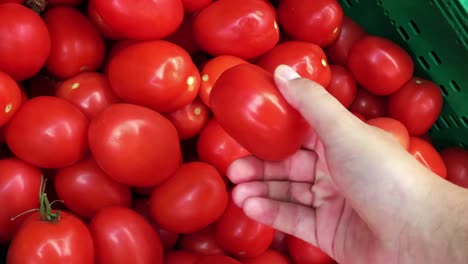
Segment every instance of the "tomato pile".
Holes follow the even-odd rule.
[[[443,98],[437,84],[414,75],[414,63],[407,52],[390,40],[370,35],[344,13],[337,0],[216,0],[162,0],[146,1],[124,0],[56,0],[38,1],[0,0],[0,177],[0,241],[7,249],[7,263],[205,263],[333,263],[332,259],[315,247],[249,219],[230,199],[231,184],[226,176],[229,164],[241,157],[252,155],[268,160],[282,160],[299,149],[309,129],[302,117],[282,98],[273,81],[273,72],[280,63],[290,65],[302,76],[322,85],[358,118],[393,135],[398,143],[423,164],[448,181],[468,188],[468,151],[451,147],[439,154],[426,134],[441,113]],[[38,5],[34,10],[46,9],[39,14],[30,9],[30,3]]]

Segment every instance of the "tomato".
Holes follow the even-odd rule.
[[[275,230],[268,226],[258,223],[246,216],[241,208],[237,207],[231,199],[230,199],[227,207],[223,215],[219,219],[216,224],[215,234],[218,245],[226,251],[236,256],[244,258],[249,258],[259,256],[267,250],[271,243],[275,234]]]
[[[343,11],[337,0],[316,0],[312,1],[304,0],[284,0],[279,2],[278,13],[280,24],[286,33],[293,37],[294,39],[313,43],[323,47],[332,43],[337,38],[340,31],[343,18]]]
[[[201,10],[210,4],[214,0],[182,0],[184,7],[185,12],[189,13],[193,13]]]
[[[382,117],[387,115],[387,105],[388,101],[387,97],[378,96],[370,93],[363,89],[358,89],[355,100],[354,101],[349,108],[349,110],[356,113],[362,115],[366,119],[370,119],[378,117]]]
[[[17,83],[10,76],[5,73],[0,71],[0,126],[5,125],[12,117],[17,111],[20,107],[22,103],[22,98],[21,91]]]
[[[368,120],[367,124],[381,129],[391,134],[403,148],[408,149],[410,136],[409,135],[408,131],[404,125],[399,121],[395,119],[386,117],[379,117],[381,118],[376,118]]]
[[[0,25],[0,70],[5,72],[16,80],[25,80],[37,74],[44,65],[50,53],[51,43],[49,32],[43,20],[35,13],[26,7],[16,3],[0,4],[0,15],[2,22]]]
[[[40,73],[34,76],[30,79],[28,81],[28,85],[27,85],[25,90],[26,90],[30,98],[33,98],[41,96],[55,96],[56,87],[58,86],[58,81],[55,79],[45,74]]]
[[[21,4],[25,1],[23,0],[0,0],[0,4],[7,3],[16,3]]]
[[[247,63],[246,61],[237,57],[228,55],[222,55],[214,58],[208,61],[204,66],[201,72],[201,83],[199,93],[200,97],[206,105],[210,106],[210,95],[213,87],[215,83],[224,71],[233,67],[240,64]]]
[[[196,42],[193,33],[193,26],[196,15],[191,14],[187,14],[184,19],[180,27],[173,33],[164,39],[175,44],[181,47],[185,50],[190,54],[194,54],[200,51],[200,48]],[[194,0],[189,0],[192,1]]]
[[[395,43],[383,38],[375,36],[365,36],[356,42],[349,51],[348,60],[348,66],[358,83],[364,88],[376,95],[388,95],[393,93],[402,87],[405,83],[411,79],[414,71],[414,64],[409,54],[402,48]]]
[[[197,264],[221,264],[219,263],[228,264],[240,264],[242,263],[228,256],[222,255],[213,255],[211,256],[204,256],[199,258],[197,262],[194,263]]]
[[[232,55],[244,59],[254,58],[266,52],[274,47],[279,40],[279,29],[276,20],[276,14],[274,9],[264,1],[260,0],[238,1],[240,0],[218,0],[209,5],[200,12],[195,19],[194,26],[194,35],[197,42],[204,51],[214,56],[225,55]]]
[[[196,262],[199,258],[196,254],[190,252],[184,251],[169,251],[164,257],[164,264],[195,264]]]
[[[157,224],[167,230],[178,233],[191,233],[203,229],[218,219],[221,215],[226,207],[228,196],[223,180],[215,168],[208,164],[200,162],[192,162],[183,165],[167,180],[155,188],[151,195],[150,202],[150,211]]]
[[[295,69],[302,77],[310,79],[325,87],[329,85],[331,77],[331,71],[326,58],[325,54],[322,49],[316,44],[298,41],[290,41],[279,44],[263,56],[256,64],[273,74],[275,70],[279,65],[284,64],[288,65]]]
[[[151,187],[167,179],[178,168],[182,159],[177,131],[170,121],[157,112],[144,107],[128,104],[113,104],[92,120],[89,129],[89,146],[94,158],[102,169],[113,179],[124,184],[136,187]]]
[[[124,39],[124,37],[122,33],[116,31],[116,29],[112,28],[105,22],[103,20],[100,14],[97,12],[95,4],[96,0],[89,0],[88,5],[87,13],[90,21],[100,32],[103,36],[109,39],[117,40],[120,39]]]
[[[443,102],[443,96],[438,86],[432,82],[421,78],[415,77],[408,82],[398,91],[389,97],[388,107],[389,115],[394,118],[402,122],[408,129],[411,136],[421,136],[429,130],[438,118],[442,110]]]
[[[256,257],[243,260],[243,264],[288,264],[292,263],[288,260],[288,258],[281,254],[275,251],[271,250],[267,250],[262,254]]]
[[[325,253],[320,249],[300,239],[293,236],[287,235],[286,241],[290,257],[291,257],[294,263],[301,264],[311,263],[318,264],[331,264],[336,262],[331,258]]]
[[[445,148],[441,153],[442,157],[443,158],[447,168],[447,180],[461,187],[468,188],[468,151],[464,149],[457,147]]]
[[[6,130],[6,141],[11,150],[16,156],[25,161],[36,166],[46,168],[60,168],[68,166],[83,158],[87,150],[87,135],[88,121],[85,115],[70,103],[63,99],[52,97],[43,96],[34,98],[25,103],[19,110],[11,120]]]
[[[272,249],[278,252],[285,254],[287,254],[287,249],[286,242],[285,237],[286,239],[287,234],[277,230],[275,230],[275,234],[272,242],[270,246],[270,249]]]
[[[193,102],[179,109],[174,112],[167,114],[167,118],[171,121],[176,128],[178,132],[179,138],[183,140],[192,138],[198,135],[202,129],[208,121],[210,117],[210,109],[197,97]]]
[[[213,225],[206,228],[196,232],[188,234],[182,236],[180,240],[180,247],[181,249],[193,252],[199,255],[223,255],[224,251],[219,247],[216,241],[215,234],[215,230]]]
[[[343,66],[347,66],[347,63],[349,51],[354,43],[362,38],[367,35],[367,32],[358,24],[348,17],[344,16],[341,30],[337,38],[333,43],[329,45],[324,49],[328,59],[331,64],[335,64]]]
[[[50,5],[78,5],[84,2],[84,0],[47,0],[47,4]]]
[[[356,98],[358,89],[357,84],[352,75],[346,68],[338,65],[330,65],[331,73],[331,80],[329,85],[325,87],[331,95],[333,95],[341,104],[347,108],[350,107]]]
[[[5,134],[4,136],[5,130],[4,132],[5,128],[4,126],[0,126],[0,145],[4,143],[5,139]]]
[[[103,0],[91,0],[90,3],[94,4],[96,11],[100,16],[105,24],[114,32],[119,33],[123,38],[128,39],[142,40],[161,39],[176,31],[182,22],[184,14],[182,0],[163,0],[141,1],[137,4],[132,0],[117,0],[113,1]]]
[[[255,65],[249,64],[240,64],[224,72],[216,82],[211,93],[211,108],[217,120],[228,133],[246,149],[254,155],[265,160],[281,160],[295,153],[301,146],[304,141],[308,131],[308,125],[299,113],[289,105],[279,92],[274,82],[272,74]]]
[[[157,264],[163,262],[163,248],[158,234],[148,222],[139,214],[127,208],[121,207],[108,207],[101,210],[94,216],[89,225],[89,229],[94,240],[96,256],[95,263],[114,263]]]
[[[414,137],[410,137],[408,152],[415,157],[418,161],[436,174],[443,178],[447,178],[447,170],[446,166],[442,157],[439,153],[431,144],[424,140],[419,138]]]
[[[108,77],[112,88],[120,98],[127,102],[149,107],[159,112],[169,112],[174,111],[188,104],[196,98],[200,83],[200,78],[198,70],[192,61],[188,53],[178,46],[166,41],[157,40],[153,41],[142,42],[130,45],[116,53],[110,60],[108,68]]]

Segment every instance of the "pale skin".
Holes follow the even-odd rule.
[[[234,201],[251,218],[281,231],[298,237],[320,248],[340,263],[468,263],[468,190],[454,185],[434,174],[416,160],[390,135],[361,121],[349,112],[323,88],[311,81],[301,78],[291,67],[279,66],[275,73],[275,83],[284,97],[309,123],[314,130],[299,151],[282,162],[266,162],[251,156],[237,160],[229,167],[228,176],[236,185],[232,193]]]

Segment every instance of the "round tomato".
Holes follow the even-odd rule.
[[[263,0],[251,0],[247,1],[231,0],[219,0],[214,2],[205,8],[196,16],[194,24],[194,35],[197,42],[204,51],[214,56],[225,55],[232,55],[244,59],[254,58],[266,52],[274,47],[279,40],[279,29],[276,20],[276,14],[274,9]]]
[[[210,109],[197,97],[193,102],[177,110],[166,115],[176,128],[178,132],[179,138],[183,140],[192,138],[198,135],[202,129],[208,121],[210,116]]]
[[[343,11],[337,0],[316,0],[312,1],[304,0],[284,0],[279,2],[278,13],[280,24],[286,33],[293,37],[294,39],[313,43],[323,47],[329,45],[337,38],[340,31],[343,18]]]
[[[116,31],[116,29],[112,28],[105,22],[103,20],[100,14],[97,12],[95,4],[96,0],[89,0],[88,5],[87,13],[90,21],[100,32],[103,36],[109,39],[113,39],[116,40],[120,39],[124,39],[123,34]]]
[[[195,264],[196,262],[199,258],[195,253],[184,251],[171,251],[164,255],[164,264]]]
[[[240,264],[242,263],[228,256],[222,255],[213,255],[211,256],[204,256],[199,258],[197,262],[194,263],[197,264],[221,264],[219,263],[228,264]]]
[[[288,235],[286,238],[287,247],[288,247],[289,254],[293,261],[298,264],[312,263],[317,264],[330,264],[335,263],[333,259],[328,256],[328,255],[318,248],[300,239],[293,236]]]
[[[408,82],[398,91],[389,97],[388,107],[389,115],[394,118],[402,122],[408,129],[411,136],[422,136],[430,129],[441,113],[443,104],[443,98],[440,90],[438,86],[432,82],[427,80],[415,77]]]
[[[283,255],[276,251],[271,250],[267,250],[262,254],[256,257],[247,259],[244,259],[242,263],[245,264],[291,264],[287,257]]]
[[[357,94],[357,84],[352,75],[346,68],[338,65],[333,65],[330,67],[331,71],[331,80],[329,85],[325,87],[331,95],[333,95],[341,104],[347,108],[351,106],[351,104],[355,101]]]
[[[442,157],[443,158],[447,168],[447,180],[461,187],[468,188],[468,151],[464,149],[457,147],[445,148],[441,153]]]
[[[379,117],[381,118],[376,118],[368,120],[367,124],[381,129],[391,134],[403,148],[408,149],[410,136],[409,135],[408,131],[404,125],[399,121],[395,119],[386,117]]]
[[[5,73],[0,71],[0,126],[5,125],[12,117],[17,111],[20,107],[22,103],[22,96],[20,88],[18,85],[10,76]]]
[[[185,12],[189,13],[193,13],[201,10],[205,7],[209,5],[214,0],[182,0],[184,7]]]
[[[329,85],[331,77],[331,71],[324,52],[318,45],[311,43],[296,41],[289,41],[279,44],[263,56],[256,64],[273,74],[276,68],[281,64],[285,64],[290,66],[298,72],[302,77],[310,79],[325,87]]]
[[[447,178],[447,169],[444,161],[442,157],[432,145],[426,141],[422,139],[414,137],[410,137],[408,152],[418,160],[418,161],[436,174],[443,178]]]
[[[387,115],[387,105],[388,101],[387,97],[383,97],[372,94],[367,91],[363,89],[358,89],[355,100],[354,101],[349,108],[349,110],[362,116],[366,119],[370,119],[378,117],[383,117]]]
[[[348,60],[348,66],[357,81],[364,88],[376,95],[388,95],[393,93],[402,87],[405,83],[411,79],[414,71],[414,64],[409,54],[403,49],[395,43],[383,38],[375,36],[365,36],[356,42],[349,51]]]
[[[219,247],[216,241],[215,234],[215,230],[213,225],[206,228],[194,233],[190,233],[182,236],[180,240],[180,247],[181,249],[193,252],[199,255],[223,255],[224,251]]]
[[[301,146],[308,132],[308,125],[300,114],[287,103],[278,90],[274,82],[272,74],[255,65],[249,64],[240,64],[224,72],[216,82],[211,93],[211,108],[217,120],[225,130],[229,134],[252,154],[264,160],[282,160],[296,152]]]
[[[178,30],[164,39],[175,44],[181,47],[185,50],[190,54],[195,54],[200,51],[200,48],[196,42],[193,33],[193,26],[196,15],[188,14],[184,18],[181,26],[177,29]],[[190,0],[188,1],[194,1]]]
[[[166,180],[179,166],[182,159],[178,135],[176,130],[172,123],[160,114],[150,109],[141,106],[126,104],[115,104],[108,107],[91,122],[88,133],[90,150],[100,167],[113,179],[124,184],[136,187],[151,187]]]
[[[142,216],[128,208],[120,207],[108,207],[101,210],[94,216],[89,225],[89,229],[94,240],[96,256],[95,263],[123,263],[146,264],[146,263],[159,264],[163,264],[163,248],[158,234],[148,222]]]
[[[49,32],[44,22],[41,17],[26,7],[16,3],[0,4],[0,15],[1,19],[0,28],[0,70],[5,72],[16,80],[24,80],[36,75],[44,65],[50,53],[51,43]]]
[[[18,157],[27,162],[39,167],[48,168],[60,168],[68,166],[83,158],[87,150],[87,135],[88,121],[85,115],[70,103],[63,99],[52,97],[44,96],[34,98],[26,102],[19,110],[11,120],[6,130],[6,141],[12,152]]]
[[[44,20],[50,33],[51,41],[51,51],[46,63],[46,67],[48,71],[60,78],[69,78],[81,72],[98,70],[102,65],[105,54],[105,47],[103,39],[100,34],[93,26],[87,18],[77,10],[71,7],[61,7],[59,6],[48,10],[44,15]]]
[[[47,4],[50,5],[78,5],[84,2],[84,0],[47,0]]]

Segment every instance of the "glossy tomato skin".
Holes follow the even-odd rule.
[[[410,137],[408,152],[423,165],[432,171],[436,174],[443,178],[447,178],[447,170],[446,166],[442,157],[439,153],[431,144],[424,140],[419,138],[414,137]]]
[[[150,109],[140,106],[128,104],[115,104],[110,106],[93,119],[88,130],[89,146],[94,158],[100,166],[110,177],[119,182],[133,187],[152,187],[167,179],[180,165],[182,158],[177,131],[170,121],[158,113]]]
[[[308,125],[299,113],[289,105],[279,92],[274,82],[272,74],[255,65],[249,64],[240,64],[224,72],[217,81],[211,93],[210,103],[214,115],[223,128],[246,149],[254,155],[265,160],[281,160],[295,153],[301,146],[305,139],[308,129]]]
[[[6,124],[10,120],[20,107],[22,103],[22,96],[20,88],[16,82],[9,75],[5,73],[0,71],[0,127]]]
[[[357,84],[352,75],[346,68],[338,65],[330,65],[331,75],[331,80],[329,85],[325,87],[331,95],[333,95],[341,104],[347,108],[350,107],[356,98],[358,89]]]
[[[387,97],[378,96],[373,94],[359,87],[354,101],[349,108],[349,110],[360,115],[367,120],[378,117],[383,117],[387,115],[387,111],[388,99]]]
[[[218,0],[209,5],[200,12],[195,19],[194,26],[194,35],[197,42],[204,51],[214,56],[225,55],[232,55],[244,59],[250,59],[259,56],[274,47],[279,40],[279,31],[277,23],[275,10],[263,0],[251,0],[247,1],[243,0]]]
[[[414,71],[414,64],[409,54],[395,43],[385,38],[374,36],[365,36],[356,42],[349,51],[348,60],[348,66],[356,80],[361,86],[376,95],[388,95],[393,93],[402,87],[405,83],[411,79]]]
[[[210,226],[201,230],[196,232],[183,235],[180,240],[180,247],[181,249],[193,252],[199,255],[223,255],[224,253],[223,249],[220,248],[216,241],[215,234],[215,230],[214,225],[210,225]]]
[[[447,168],[447,180],[461,187],[468,188],[468,151],[464,149],[457,147],[451,147],[445,149],[441,152],[442,158],[443,158]]]
[[[105,47],[103,39],[99,32],[93,26],[87,17],[72,7],[59,6],[48,10],[44,15],[44,20],[50,33],[51,41],[51,51],[46,63],[46,67],[48,71],[60,78],[69,78],[81,72],[98,70],[102,65],[105,54]]]
[[[68,166],[83,158],[87,150],[87,135],[88,121],[85,115],[70,103],[62,99],[53,97],[43,96],[31,99],[24,104],[11,120],[6,130],[6,141],[11,150],[16,156],[29,163],[42,168],[60,168]]]
[[[104,21],[103,20],[101,16],[96,9],[95,2],[97,1],[93,0],[89,0],[88,3],[88,7],[87,11],[88,17],[90,21],[100,32],[104,37],[108,39],[117,40],[124,39],[124,37],[122,33],[116,31],[116,29],[112,28]]]
[[[34,213],[27,218],[13,239],[9,247],[6,263],[9,264],[22,263],[53,264],[68,263],[73,264],[90,263],[94,263],[94,252],[93,239],[88,229],[84,223],[76,217],[69,213],[61,211],[58,223],[47,222],[41,220],[38,213]]]
[[[182,251],[178,250],[180,251],[171,251],[164,255],[164,264],[195,264],[199,257],[194,253],[186,251]]]
[[[395,119],[386,117],[379,117],[381,118],[376,118],[368,120],[367,123],[368,124],[375,127],[379,128],[391,134],[403,148],[408,149],[409,145],[409,141],[410,137],[408,131],[404,125],[399,121]]]
[[[409,133],[413,136],[422,136],[430,129],[437,119],[442,111],[443,101],[442,93],[437,85],[430,81],[421,78],[415,77],[408,82],[398,91],[389,97],[388,108],[389,116],[399,120],[408,128]]]
[[[17,3],[6,3],[0,5],[0,16],[2,20],[0,24],[0,71],[4,71],[14,79],[19,81],[27,79],[37,74],[44,65],[49,55],[51,42],[48,30],[43,20],[38,15],[28,8]]]
[[[201,10],[213,2],[213,0],[182,0],[184,7],[185,12],[188,13],[193,13]]]
[[[208,121],[210,117],[211,112],[208,106],[203,103],[200,98],[196,97],[194,101],[187,105],[177,110],[166,115],[176,128],[180,139],[184,140],[192,138],[198,135]]]
[[[312,245],[311,245],[304,241],[293,236],[287,235],[286,241],[288,249],[290,256],[295,263],[300,264],[312,263],[321,264],[330,264],[335,263],[333,259],[328,256],[328,255],[318,248]]]
[[[190,54],[195,54],[201,50],[195,40],[193,32],[193,25],[195,20],[196,14],[186,14],[182,23],[180,27],[173,33],[164,39],[175,44],[181,47],[185,50]]]
[[[243,260],[243,264],[292,264],[290,260],[285,256],[278,252],[273,250],[267,250],[262,254],[256,257]]]
[[[326,56],[321,47],[315,44],[301,41],[289,41],[279,44],[263,56],[256,64],[273,74],[275,70],[279,65],[284,64],[289,65],[299,73],[302,77],[310,79],[325,87],[329,85],[331,77],[331,73]]]
[[[211,256],[204,256],[199,258],[195,264],[221,264],[219,263],[228,264],[240,264],[242,263],[228,256],[224,255],[213,255]]]
[[[280,24],[286,33],[294,39],[313,43],[323,47],[332,43],[337,38],[340,31],[343,18],[343,11],[339,3],[335,0],[316,0],[312,1],[304,0],[284,0],[279,2],[278,13]]]
[[[169,112],[174,111],[188,104],[196,98],[200,83],[200,78],[198,70],[192,61],[188,53],[177,45],[165,41],[157,40],[155,41],[147,41],[129,45],[118,52],[110,59],[108,71],[108,77],[112,88],[120,98],[129,103],[137,104],[151,108],[159,112]]]
[[[122,207],[108,207],[98,212],[93,218],[89,225],[89,229],[94,240],[96,251],[96,256],[95,263],[124,263],[147,264],[163,264],[163,248],[158,234],[148,222],[142,216],[130,209]]]

